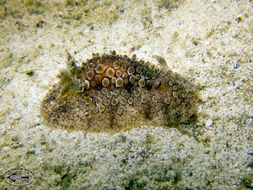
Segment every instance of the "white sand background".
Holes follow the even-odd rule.
[[[33,171],[33,183],[26,188],[33,189],[191,189],[253,189],[253,135],[252,118],[253,108],[252,104],[253,20],[253,1],[219,0],[215,1],[197,0],[181,0],[115,1],[111,0],[101,1],[39,1],[2,1],[0,3],[0,162],[0,189],[15,188],[5,182],[4,171],[13,168],[25,168]],[[108,53],[111,49],[120,54],[131,56],[136,53],[137,58],[156,63],[155,55],[164,57],[172,71],[179,73],[198,87],[202,101],[199,106],[197,127],[201,129],[198,137],[199,141],[172,128],[145,126],[115,134],[71,132],[51,129],[43,124],[39,112],[40,102],[51,87],[58,81],[56,74],[65,67],[66,59],[65,52],[68,51],[80,62],[92,57],[92,53]]]

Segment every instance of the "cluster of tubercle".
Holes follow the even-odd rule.
[[[73,57],[68,54],[68,69],[59,74],[60,81],[46,96],[42,102],[41,107],[41,114],[49,127],[71,130],[80,130],[86,132],[117,132],[123,129],[127,129],[144,125],[156,125],[154,126],[168,125],[187,121],[191,116],[196,114],[198,96],[195,87],[189,82],[179,75],[171,71],[163,63],[161,68],[146,62],[136,60],[136,56],[130,57],[117,55],[115,51],[110,52],[112,53],[103,55],[93,54],[92,58],[83,63],[80,67]]]

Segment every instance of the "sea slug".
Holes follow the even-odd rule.
[[[41,103],[41,114],[45,122],[49,127],[71,131],[74,130],[80,130],[84,132],[108,132],[114,133],[123,130],[144,125],[163,126],[171,126],[185,122],[196,115],[197,110],[198,94],[196,89],[193,84],[186,80],[181,76],[169,70],[166,61],[159,57],[157,58],[160,63],[160,67],[154,65],[143,61],[138,61],[134,55],[131,60],[128,56],[117,55],[114,50],[108,54],[93,54],[92,58],[78,66],[77,61],[68,53],[68,68],[58,75],[60,81],[50,90]]]

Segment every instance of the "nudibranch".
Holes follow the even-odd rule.
[[[181,76],[169,70],[167,65],[164,59],[158,57],[161,67],[142,61],[137,61],[135,54],[131,59],[126,56],[117,55],[114,50],[108,54],[93,54],[92,58],[78,65],[76,60],[68,53],[68,68],[59,74],[59,83],[54,86],[45,97],[41,104],[41,114],[46,124],[50,127],[58,129],[64,129],[69,131],[78,130],[85,132],[110,132],[114,133],[123,130],[143,126],[141,125],[168,126],[186,122],[191,118],[196,115],[197,110],[198,94],[196,89],[192,83],[186,80]]]

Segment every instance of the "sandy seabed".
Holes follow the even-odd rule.
[[[29,180],[34,181],[26,187],[32,189],[192,189],[253,189],[253,129],[252,125],[253,105],[252,91],[253,33],[253,1],[227,1],[223,0],[213,1],[181,0],[115,1],[111,0],[97,1],[64,1],[12,0],[0,2],[0,144],[0,189],[11,189],[22,183],[21,179],[12,181],[6,177],[6,171],[15,168],[24,168],[32,172]],[[194,127],[200,128],[197,138],[183,134],[176,128],[144,126],[112,135],[105,133],[97,133],[69,132],[51,129],[43,124],[39,110],[41,101],[50,88],[58,81],[56,74],[66,66],[66,51],[70,52],[80,62],[92,57],[92,53],[107,53],[111,50],[116,50],[118,54],[125,54],[129,56],[136,54],[138,58],[157,64],[156,55],[165,58],[171,70],[180,74],[197,86],[202,100],[198,112],[198,120]]]

